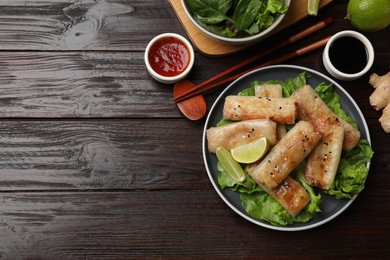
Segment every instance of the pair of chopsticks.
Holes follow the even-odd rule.
[[[207,84],[212,83],[229,74],[259,59],[276,51],[309,35],[325,27],[331,23],[334,20],[330,17],[324,20],[323,20],[299,33],[280,42],[273,47],[267,50],[261,52],[247,59],[228,69],[205,81],[196,86],[192,89],[181,94],[177,96],[172,99],[177,103],[183,101],[187,99],[211,90],[216,88],[222,85],[230,82],[236,79],[249,72],[263,67],[272,65],[280,63],[296,57],[298,57],[325,46],[327,42],[331,36],[325,38],[302,48],[262,64],[240,73],[234,75],[210,85]],[[208,85],[207,87],[204,86]]]

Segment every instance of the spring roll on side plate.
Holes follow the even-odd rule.
[[[206,133],[208,144],[208,149],[210,153],[215,153],[217,147],[221,146],[226,148],[229,150],[233,148],[241,145],[246,144],[259,139],[266,136],[271,145],[274,145],[276,142],[276,123],[268,119],[258,119],[256,120],[247,120],[216,127],[212,127],[208,129]]]
[[[297,115],[297,108],[294,99],[290,98],[276,98],[249,96],[238,96],[232,95],[226,97],[223,110],[223,118],[238,121],[254,119],[270,119],[278,123],[286,123],[290,124],[294,123]]]
[[[327,106],[324,102],[309,85],[304,85],[292,95],[297,104],[299,113],[298,114],[298,119],[310,121],[316,128],[317,131],[324,135],[327,135],[334,124],[341,125],[344,129],[343,150],[349,150],[356,146],[359,141],[360,137],[360,132],[348,123],[343,120],[335,115]]]
[[[321,137],[321,135],[315,131],[314,127],[310,122],[304,121],[299,121],[269,152],[262,160],[260,163],[251,170],[251,176],[259,185],[264,186],[270,189],[277,187],[290,173],[314,148],[317,144]]]

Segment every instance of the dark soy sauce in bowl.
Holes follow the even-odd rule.
[[[364,45],[360,40],[353,37],[345,36],[346,37],[341,37],[335,40],[329,49],[329,58],[334,67],[341,72],[348,74],[354,74],[359,72],[363,70],[367,64],[367,54],[366,49]]]
[[[375,51],[369,39],[362,34],[358,32],[350,30],[344,30],[333,35],[328,41],[325,47],[322,58],[325,69],[335,78],[345,81],[350,81],[358,79],[369,71],[373,64],[375,56]]]

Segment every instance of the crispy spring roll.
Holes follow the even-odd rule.
[[[283,97],[282,96],[282,86],[278,84],[260,84],[262,85],[258,85],[254,86],[255,96],[279,98]]]
[[[230,149],[259,139],[266,136],[272,146],[276,143],[276,123],[268,119],[258,119],[256,120],[249,120],[237,122],[222,126],[209,128],[206,133],[207,135],[208,147],[209,153],[215,153],[217,147],[222,146],[230,150]]]
[[[265,187],[263,187],[264,190],[278,201],[290,214],[294,217],[300,213],[306,206],[310,200],[309,196],[306,191],[299,183],[289,176],[287,176],[277,187],[269,190]]]
[[[342,126],[334,125],[331,130],[330,133],[322,137],[320,141],[313,151],[308,155],[305,173],[307,181],[310,185],[319,187],[323,189],[329,189],[330,185],[334,180],[336,174],[342,151],[343,142],[344,136],[344,130]]]
[[[276,98],[248,96],[227,96],[225,100],[223,112],[223,118],[237,121],[255,119],[270,119],[278,123],[294,123],[297,115],[297,108],[295,102],[292,98]]]
[[[315,131],[314,127],[310,122],[304,121],[299,121],[269,152],[265,157],[251,172],[251,176],[257,183],[270,189],[274,188],[280,184],[301,161],[314,149],[321,137],[321,135]]]
[[[264,188],[265,191],[276,199],[292,216],[298,215],[306,206],[310,200],[309,196],[306,191],[299,183],[289,176],[287,176],[277,187],[267,191],[267,188]]]
[[[265,192],[266,192],[273,197],[293,216],[298,215],[306,206],[309,203],[310,199],[306,191],[299,183],[289,176],[287,176],[277,187],[270,189],[263,185],[264,184],[259,183],[259,186],[263,188]],[[249,172],[252,170],[248,167],[247,170]]]
[[[254,85],[255,96],[274,98],[281,98],[283,97],[282,90],[282,86],[278,84],[263,84],[259,85]],[[287,132],[285,124],[277,124],[277,139],[280,140]]]
[[[349,150],[356,146],[359,141],[360,137],[360,132],[348,123],[343,120],[335,115],[327,106],[324,102],[309,85],[304,85],[292,95],[297,104],[299,113],[298,114],[298,119],[310,121],[315,126],[317,131],[324,135],[328,134],[333,124],[341,125],[344,129],[343,150]]]

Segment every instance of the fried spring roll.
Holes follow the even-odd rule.
[[[258,85],[254,86],[255,96],[279,98],[283,97],[282,96],[282,86],[278,84],[260,84],[262,85]]]
[[[298,114],[298,119],[310,121],[315,126],[317,131],[324,135],[328,134],[333,124],[340,125],[344,128],[343,150],[349,150],[356,146],[359,141],[360,137],[360,132],[348,123],[343,120],[335,115],[327,106],[324,102],[309,85],[304,85],[292,95],[297,104],[299,113]]]
[[[255,96],[260,97],[278,98],[282,98],[283,94],[282,93],[282,86],[278,84],[260,84],[262,85],[258,85],[254,86],[255,94]],[[285,124],[277,124],[277,139],[280,140],[286,133],[287,132]]]
[[[263,188],[267,193],[273,197],[293,216],[298,215],[306,206],[309,203],[310,199],[306,191],[299,183],[289,176],[287,176],[278,186],[272,189],[269,189],[260,183],[259,186]]]
[[[276,123],[268,119],[259,119],[257,120],[249,120],[237,122],[222,126],[214,127],[209,128],[206,133],[207,137],[208,145],[208,149],[210,153],[215,153],[217,147],[222,146],[230,150],[231,149],[240,145],[246,144],[259,139],[266,136],[272,146],[276,143]]]
[[[276,199],[292,216],[298,215],[306,206],[310,200],[309,196],[306,191],[299,183],[289,176],[287,176],[277,187],[267,191],[267,188],[264,188],[265,191]]]
[[[297,108],[295,102],[292,98],[276,98],[248,96],[227,96],[225,100],[223,112],[223,118],[237,121],[255,119],[270,119],[278,123],[294,123],[297,115]]]
[[[320,141],[313,151],[308,155],[305,173],[307,181],[310,185],[319,187],[323,189],[329,189],[330,185],[334,180],[336,174],[342,151],[343,142],[344,136],[344,130],[342,126],[334,125],[331,130],[330,133],[322,137]]]
[[[274,188],[280,184],[301,161],[314,149],[321,137],[321,135],[315,131],[314,127],[310,122],[304,121],[299,121],[269,152],[265,157],[251,172],[251,176],[257,183],[270,189]]]

